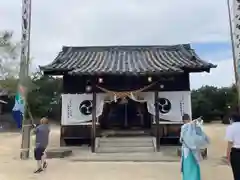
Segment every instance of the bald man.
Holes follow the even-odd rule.
[[[36,146],[34,151],[34,155],[35,159],[37,162],[37,170],[33,173],[39,173],[43,171],[47,166],[46,157],[45,151],[48,145],[49,140],[49,136],[50,130],[48,123],[48,119],[46,118],[42,118],[40,121],[40,125],[36,127],[35,131],[36,135]]]

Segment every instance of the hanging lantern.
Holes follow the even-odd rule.
[[[92,89],[91,82],[92,81],[88,80],[87,79],[85,88],[86,92],[90,92]]]
[[[98,78],[98,82],[100,83],[103,83],[103,78]]]
[[[89,92],[92,90],[92,87],[89,85],[86,86],[86,91]]]
[[[152,82],[152,77],[148,77],[148,82]]]

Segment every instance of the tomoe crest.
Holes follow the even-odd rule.
[[[158,98],[157,100],[159,111],[163,114],[164,114],[168,113],[171,109],[171,103],[168,99],[164,98]]]
[[[92,114],[93,104],[92,105],[92,100],[85,100],[81,102],[79,108],[80,112],[84,115],[88,115]]]

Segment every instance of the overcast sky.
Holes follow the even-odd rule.
[[[63,45],[79,46],[92,45],[168,45],[182,43],[192,43],[197,52],[202,59],[207,60],[219,66],[210,73],[195,74],[191,76],[192,88],[197,88],[203,85],[226,86],[230,85],[234,82],[233,72],[227,11],[226,0],[124,0],[32,0],[32,23],[31,46],[31,55],[34,59],[34,65],[44,65],[52,61]],[[21,0],[0,0],[0,30],[14,30],[14,40],[19,41],[21,33]]]

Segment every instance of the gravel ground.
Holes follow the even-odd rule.
[[[119,163],[109,162],[102,163],[86,162],[73,162],[66,159],[53,159],[49,160],[49,166],[47,170],[41,174],[35,175],[32,173],[35,167],[35,163],[33,160],[19,161],[20,133],[1,133],[0,136],[0,180],[30,180],[34,179],[57,180],[63,180],[67,179],[76,180],[82,179],[87,180],[126,180],[130,179],[147,180],[174,180],[181,179],[180,168],[180,163],[176,162],[160,163],[145,163],[123,162]],[[210,180],[214,179],[221,180],[232,180],[231,169],[226,165],[220,165],[221,158],[225,153],[225,148],[224,135],[226,126],[218,124],[205,125],[205,129],[211,139],[211,145],[209,148],[209,159],[202,162],[201,167],[203,180]],[[51,147],[58,147],[59,143],[59,131],[58,127],[54,126],[51,133]]]

